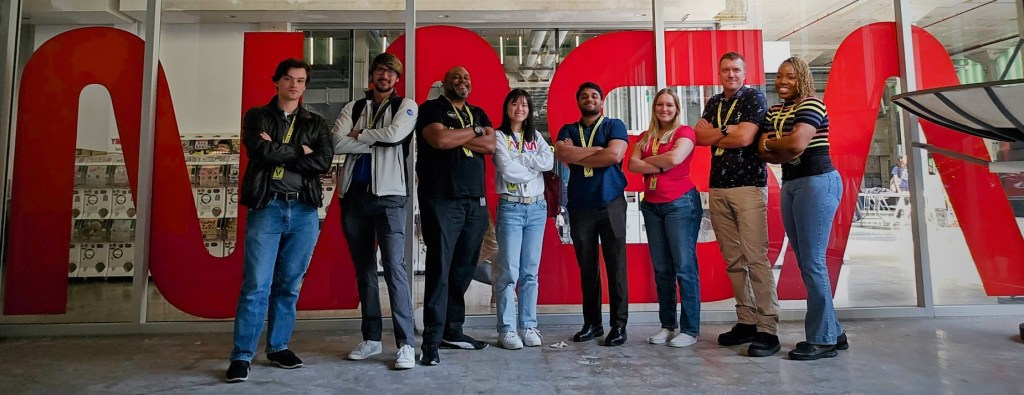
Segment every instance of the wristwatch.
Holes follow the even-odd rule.
[[[476,136],[476,137],[480,137],[484,135],[485,133],[485,129],[481,126],[475,126],[474,128],[474,132]]]
[[[728,125],[723,125],[720,130],[723,136],[727,136],[728,134]]]

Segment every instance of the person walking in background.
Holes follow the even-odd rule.
[[[544,192],[545,187],[542,172],[551,170],[554,163],[554,155],[548,144],[533,125],[533,105],[530,95],[522,89],[514,89],[505,97],[502,122],[496,133],[496,149],[493,158],[496,171],[496,190],[499,195],[496,230],[498,245],[497,279],[493,287],[496,295],[499,345],[507,349],[519,349],[524,345],[532,347],[541,346],[542,338],[537,326],[538,275],[544,232],[547,220],[547,205]],[[523,330],[523,337],[518,336],[517,329]],[[516,298],[518,289],[518,305]]]
[[[628,164],[629,171],[644,175],[644,199],[639,206],[644,218],[657,291],[661,329],[647,340],[652,344],[663,344],[667,342],[674,347],[686,347],[696,343],[699,332],[700,310],[700,292],[696,244],[703,212],[699,193],[690,177],[690,165],[695,144],[695,132],[690,126],[680,125],[680,99],[672,89],[664,88],[655,95],[649,128],[633,148]],[[677,296],[681,305],[677,321],[676,313]],[[678,328],[679,334],[673,332]]]
[[[832,299],[832,289],[826,261],[826,252],[832,229],[833,220],[842,195],[842,181],[829,156],[829,119],[825,104],[815,96],[815,90],[809,67],[801,58],[791,57],[782,63],[776,76],[775,85],[776,91],[784,103],[772,106],[761,126],[762,133],[759,142],[759,153],[768,163],[782,164],[783,178],[781,193],[781,205],[784,227],[798,264],[807,293],[807,308],[805,320],[806,341],[799,342],[789,354],[789,358],[795,360],[812,360],[837,356],[837,350],[846,350],[849,346],[845,333],[837,319]]]

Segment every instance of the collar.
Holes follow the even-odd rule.
[[[739,99],[747,92],[751,89],[754,89],[743,84],[731,98],[726,98],[723,93],[717,94],[721,101],[729,101]]]
[[[282,117],[284,116],[284,112],[278,105],[277,94],[270,99],[270,101],[267,105],[268,109],[269,108],[276,114]],[[304,108],[301,102],[296,108],[294,115],[299,117],[304,118],[308,117],[308,113]]]

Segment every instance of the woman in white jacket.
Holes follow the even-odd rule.
[[[538,275],[541,249],[546,222],[547,205],[545,198],[542,172],[551,170],[554,162],[554,155],[549,145],[533,126],[533,104],[529,94],[521,89],[514,89],[505,97],[503,118],[496,134],[496,151],[493,158],[496,169],[496,190],[500,196],[497,212],[497,239],[499,247],[498,276],[493,286],[497,301],[497,328],[500,346],[507,349],[519,349],[525,346],[540,346],[542,341],[540,333],[537,329],[536,308],[538,289]],[[518,288],[518,321],[516,309],[517,284]],[[517,328],[523,331],[522,339],[517,332]]]

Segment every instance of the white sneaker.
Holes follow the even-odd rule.
[[[674,331],[665,328],[661,328],[656,334],[652,336],[647,339],[650,344],[663,344],[667,342],[669,338],[673,335]]]
[[[410,346],[406,344],[401,346],[398,351],[395,363],[395,369],[410,369],[415,367],[415,350]]]
[[[382,352],[382,343],[379,341],[364,340],[353,351],[348,354],[347,359],[352,360],[362,360]]]
[[[499,345],[503,348],[511,350],[515,350],[523,348],[523,343],[518,335],[514,332],[505,332],[499,336]]]
[[[669,342],[669,346],[674,347],[685,347],[693,345],[697,342],[696,338],[685,333],[681,333],[676,336]]]
[[[527,328],[524,332],[523,341],[524,345],[530,347],[534,347],[541,346],[543,341],[541,334],[539,330],[535,328]]]

